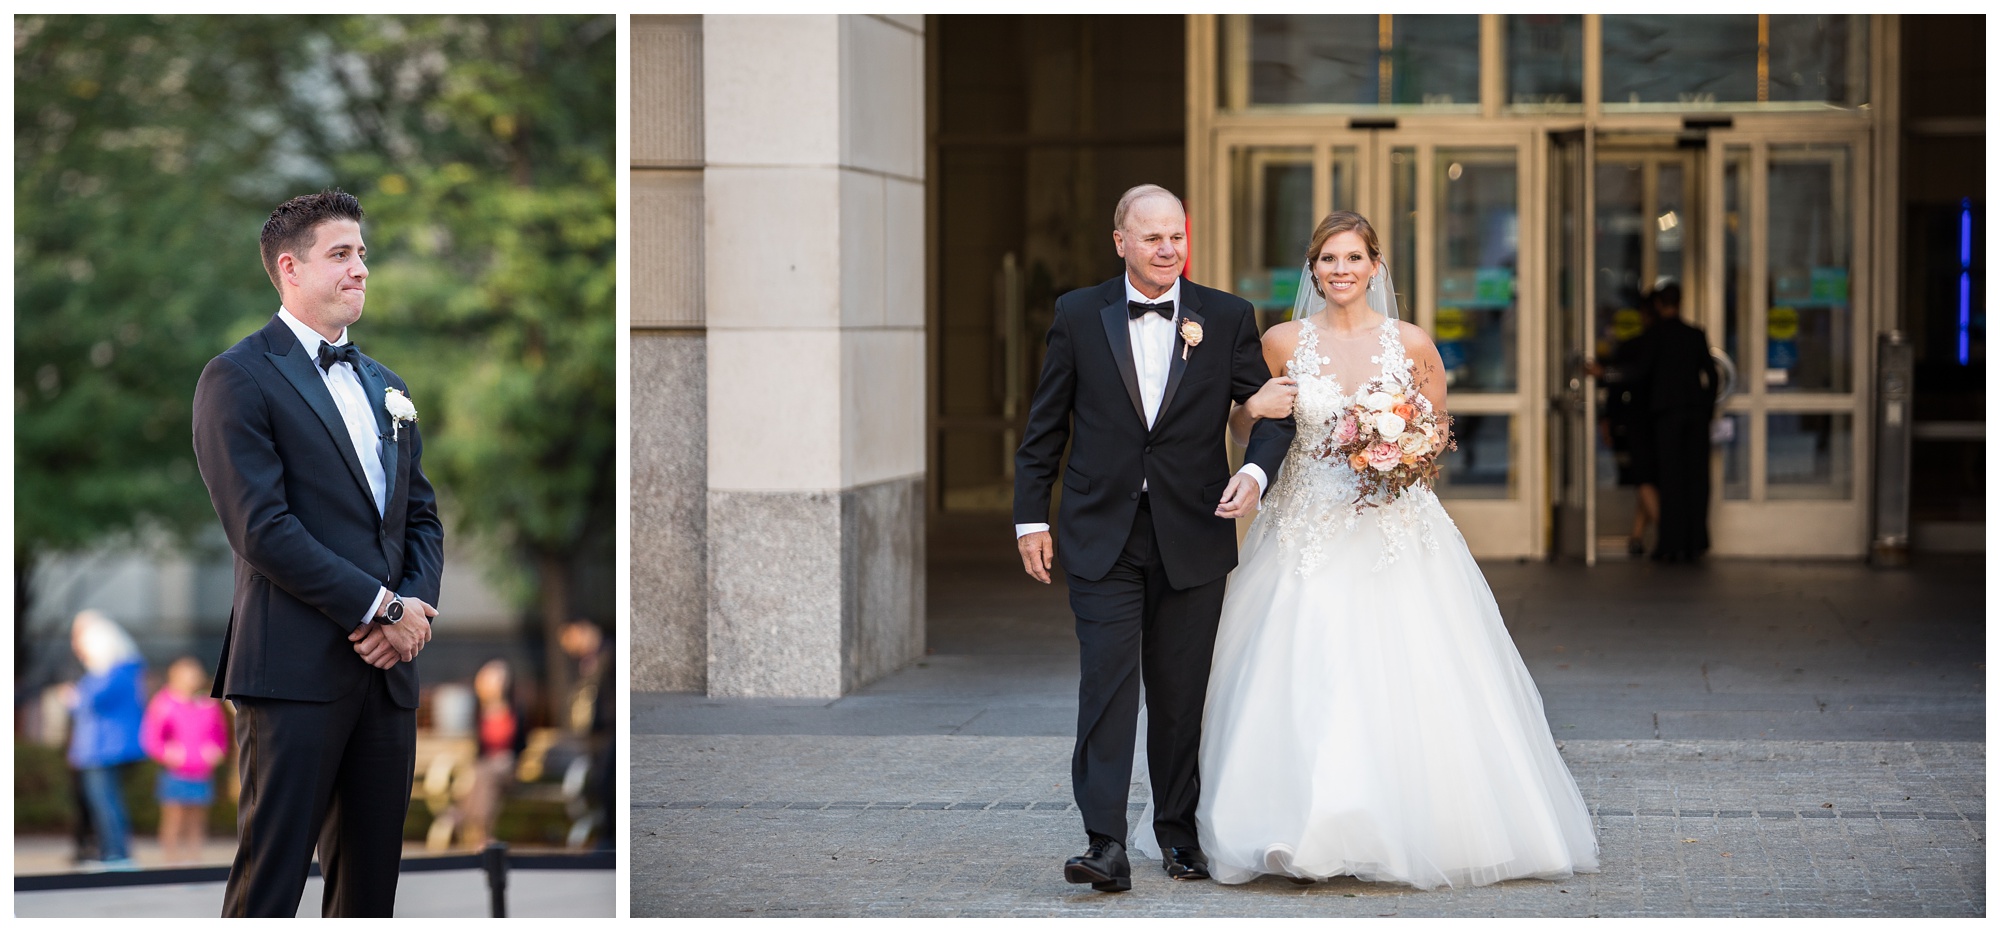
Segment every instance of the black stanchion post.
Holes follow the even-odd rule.
[[[507,881],[507,844],[499,841],[489,841],[482,851],[482,861],[489,888],[491,901],[491,916],[495,918],[507,918],[505,889]]]

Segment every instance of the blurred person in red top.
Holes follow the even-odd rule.
[[[462,837],[467,846],[481,848],[492,838],[505,790],[513,781],[516,760],[525,743],[525,730],[513,699],[513,679],[510,668],[504,660],[494,659],[483,665],[474,677],[474,692],[478,702],[477,730],[479,749],[472,786],[464,802],[465,817]]]

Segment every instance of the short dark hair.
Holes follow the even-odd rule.
[[[1677,313],[1682,305],[1682,288],[1677,282],[1669,282],[1655,289],[1650,298],[1656,311],[1668,307],[1674,308]]]
[[[274,286],[279,288],[278,257],[285,252],[297,253],[311,246],[314,227],[323,222],[338,219],[350,219],[358,223],[362,220],[363,210],[357,198],[336,188],[292,198],[273,210],[262,229],[260,240],[262,261]]]

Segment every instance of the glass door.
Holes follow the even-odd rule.
[[[1389,149],[1391,213],[1399,222],[1391,235],[1401,259],[1391,256],[1393,271],[1413,300],[1416,322],[1432,335],[1443,363],[1457,449],[1447,454],[1436,489],[1476,555],[1488,556],[1542,556],[1547,550],[1546,416],[1542,400],[1545,315],[1526,311],[1544,306],[1542,276],[1540,190],[1529,136],[1458,133],[1423,136],[1400,133]]]
[[[1868,146],[1859,133],[1791,133],[1727,131],[1709,137],[1709,261],[1723,272],[1708,284],[1708,328],[1737,367],[1737,387],[1721,407],[1713,529],[1714,551],[1720,555],[1859,556],[1867,551],[1869,387],[1872,377],[1869,294],[1870,205],[1866,196]]]
[[[1625,350],[1651,323],[1650,295],[1671,284],[1682,289],[1682,311],[1687,320],[1703,327],[1699,240],[1702,150],[1679,146],[1673,136],[1604,133],[1597,137],[1590,175],[1593,190],[1591,322],[1586,345],[1594,358],[1616,368]],[[1600,554],[1621,558],[1650,548],[1658,526],[1648,527],[1637,519],[1643,499],[1636,452],[1646,442],[1630,435],[1645,418],[1636,408],[1642,400],[1631,388],[1613,380],[1598,386],[1591,457],[1594,504],[1591,562]]]

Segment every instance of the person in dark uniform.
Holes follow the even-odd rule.
[[[1618,344],[1604,366],[1592,368],[1608,390],[1601,423],[1617,462],[1617,485],[1637,488],[1637,498],[1627,552],[1633,556],[1645,555],[1644,536],[1649,525],[1657,525],[1660,509],[1650,399],[1645,386],[1631,381],[1628,375],[1640,353],[1645,352],[1646,340],[1657,317],[1654,309],[1655,293],[1643,293],[1638,300],[1642,329],[1638,334]]]
[[[1715,407],[1719,378],[1704,332],[1680,319],[1681,288],[1670,281],[1654,291],[1655,324],[1644,335],[1621,374],[1625,383],[1636,387],[1650,416],[1654,478],[1658,486],[1659,532],[1651,557],[1659,562],[1695,562],[1710,547],[1708,534],[1710,425]]]

